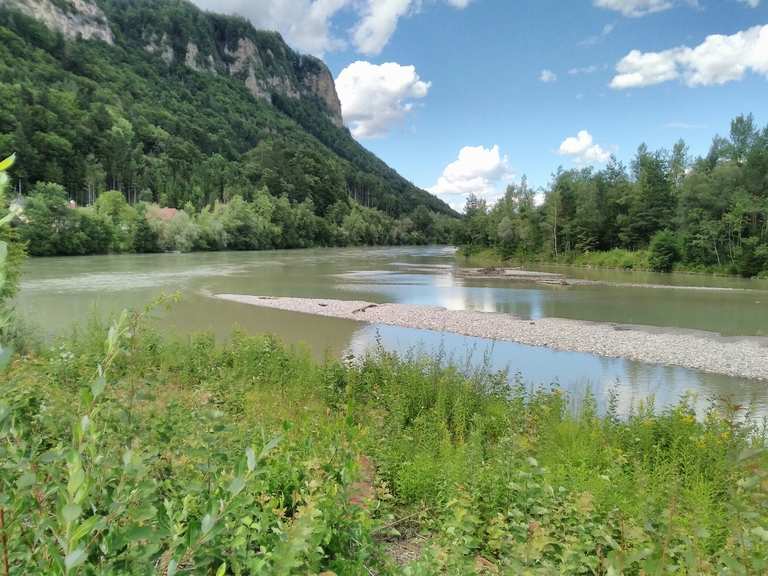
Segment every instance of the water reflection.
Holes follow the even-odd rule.
[[[510,380],[521,379],[529,386],[547,386],[555,383],[568,392],[573,399],[583,398],[588,390],[593,393],[601,410],[605,408],[609,391],[616,391],[619,411],[624,414],[652,397],[659,409],[678,403],[683,396],[689,396],[698,413],[703,414],[713,401],[727,400],[745,406],[753,406],[755,417],[768,416],[768,386],[763,382],[705,373],[689,369],[649,364],[618,358],[606,358],[583,353],[567,352],[466,336],[382,325],[364,327],[354,334],[349,347],[349,353],[360,356],[372,351],[379,344],[388,350],[442,357],[458,366],[475,368],[485,365],[492,370],[508,370]]]

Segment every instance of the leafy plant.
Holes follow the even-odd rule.
[[[12,206],[6,210],[6,201],[5,194],[8,183],[7,170],[11,168],[15,161],[15,154],[0,162],[0,216],[0,372],[2,371],[9,359],[12,351],[10,333],[13,327],[13,309],[8,302],[17,292],[19,274],[24,255],[23,247],[16,241],[14,232],[10,228],[10,223],[22,213],[18,206]]]
[[[670,272],[679,257],[679,251],[677,243],[677,239],[673,232],[665,230],[655,234],[651,241],[649,248],[650,254],[649,261],[651,270],[658,272]]]

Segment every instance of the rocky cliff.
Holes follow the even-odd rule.
[[[99,6],[86,0],[0,0],[0,6],[6,6],[17,9],[42,21],[50,28],[60,31],[66,38],[73,39],[80,37],[84,39],[97,39],[113,45],[114,38],[106,16]]]
[[[112,44],[140,45],[143,50],[160,58],[169,66],[180,64],[197,71],[215,74],[226,74],[241,79],[254,97],[270,102],[274,94],[293,99],[307,99],[317,101],[336,127],[343,127],[341,108],[331,73],[320,59],[295,53],[277,33],[256,30],[247,22],[239,18],[206,13],[184,0],[106,0],[99,2],[92,0],[0,0],[0,4],[15,8],[45,23],[48,27],[59,31],[68,39],[100,40]],[[152,18],[146,18],[150,11],[155,13]]]

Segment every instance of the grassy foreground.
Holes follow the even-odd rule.
[[[508,386],[505,374],[478,373],[466,376],[431,359],[400,358],[383,352],[355,363],[317,362],[308,354],[286,348],[272,338],[237,335],[220,347],[209,336],[170,341],[142,327],[141,315],[125,315],[108,330],[95,326],[42,353],[15,358],[0,380],[0,574],[216,574],[765,574],[768,569],[768,459],[765,430],[738,424],[734,414],[713,410],[700,422],[685,403],[654,416],[652,404],[623,419],[616,416],[615,402],[603,418],[588,397],[576,415],[561,391]]]

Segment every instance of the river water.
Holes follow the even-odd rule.
[[[577,278],[601,281],[605,284],[569,287],[519,283],[498,279],[463,278],[454,274],[456,260],[453,249],[445,247],[410,247],[104,256],[29,259],[24,272],[19,307],[21,314],[47,334],[63,333],[94,315],[104,316],[126,307],[142,306],[161,293],[180,292],[183,300],[161,315],[161,326],[183,333],[209,331],[224,339],[236,327],[252,333],[273,332],[289,343],[304,343],[317,355],[352,353],[361,354],[376,343],[401,352],[439,354],[469,368],[481,364],[494,369],[508,369],[511,375],[533,386],[556,383],[579,397],[589,388],[602,404],[609,389],[616,390],[623,411],[652,395],[658,407],[677,402],[683,394],[693,394],[695,404],[702,409],[713,399],[724,399],[754,408],[756,415],[768,415],[768,384],[689,370],[552,350],[461,336],[387,326],[370,326],[351,321],[265,309],[209,298],[210,292],[343,299],[437,305],[452,309],[468,309],[509,313],[528,318],[554,317],[710,331],[729,336],[768,336],[768,281],[696,276],[546,268]]]

